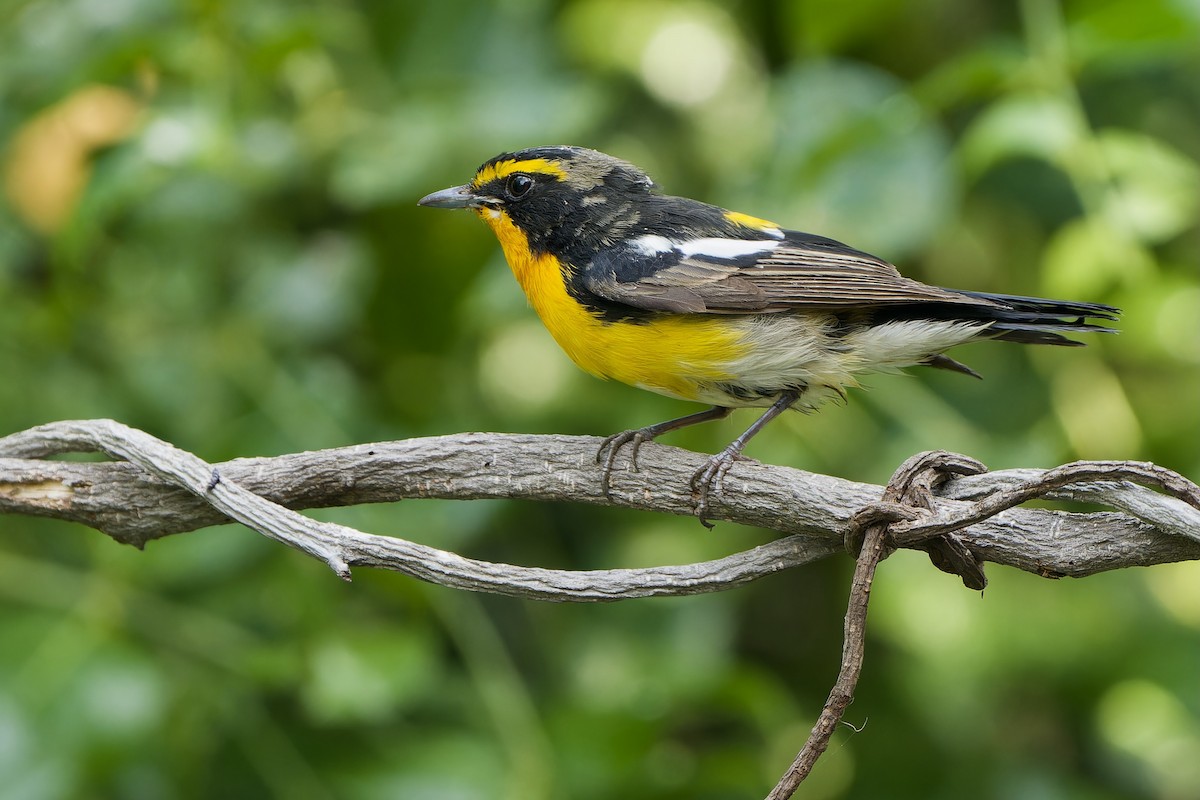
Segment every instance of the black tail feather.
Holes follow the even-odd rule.
[[[1116,329],[1098,323],[1116,321],[1121,309],[1105,304],[1054,300],[1031,297],[956,290],[948,290],[963,295],[963,302],[921,302],[878,307],[870,312],[871,319],[877,324],[893,320],[921,319],[987,323],[988,327],[980,333],[978,338],[1030,344],[1082,347],[1083,343],[1062,334],[1115,333]],[[929,364],[945,368],[954,369],[947,364]]]
[[[981,319],[993,321],[987,335],[998,340],[1029,344],[1041,344],[1065,346],[1082,346],[1082,343],[1066,337],[1062,333],[1116,333],[1115,329],[1091,322],[1089,318],[1101,321],[1115,321],[1120,313],[1120,309],[1105,304],[1051,300],[1041,298],[964,291],[960,294],[976,299],[988,301],[989,305],[982,306],[978,315]]]
[[[1033,297],[987,293],[959,290],[953,290],[963,295],[1000,304],[1008,307],[1014,312],[1022,312],[1059,317],[1065,316],[1086,317],[1115,321],[1122,312],[1119,308],[1104,304],[1073,301],[1062,301]]]
[[[1096,322],[1116,321],[1120,313],[1119,309],[1110,305],[956,290],[952,290],[964,296],[964,302],[923,302],[880,307],[872,311],[872,319],[877,323],[901,319],[923,319],[989,323],[987,329],[979,334],[979,339],[991,339],[1021,343],[1066,346],[1080,346],[1084,344],[1061,334],[1084,333],[1116,333],[1115,329]]]

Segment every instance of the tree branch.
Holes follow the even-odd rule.
[[[862,670],[866,640],[866,616],[876,566],[895,547],[904,543],[928,549],[936,567],[959,574],[969,588],[981,589],[987,584],[981,565],[959,539],[956,532],[1028,500],[1089,481],[1134,481],[1151,485],[1187,502],[1186,509],[1200,508],[1200,488],[1173,472],[1152,464],[1132,462],[1080,462],[1033,475],[984,497],[964,512],[953,515],[934,512],[934,493],[954,477],[985,475],[986,467],[974,459],[943,451],[931,451],[910,457],[892,476],[880,502],[865,507],[853,520],[847,535],[848,546],[860,543],[845,619],[841,666],[835,683],[806,742],[766,799],[789,800],[827,748],[834,732],[851,702]],[[1142,497],[1149,507],[1155,504],[1148,497]]]
[[[789,767],[767,796],[766,800],[788,800],[807,777],[827,747],[837,726],[853,699],[861,673],[865,654],[867,610],[876,568],[891,548],[888,538],[891,524],[911,517],[907,512],[913,508],[928,511],[932,503],[931,489],[933,482],[966,465],[962,460],[955,464],[955,455],[939,452],[920,454],[909,459],[897,469],[884,491],[881,503],[858,514],[846,536],[848,540],[856,539],[859,531],[863,531],[844,621],[842,658],[837,679],[807,740]],[[969,468],[973,470],[983,465],[971,461]]]
[[[722,590],[839,552],[853,513],[877,500],[882,487],[781,467],[738,462],[725,479],[723,492],[712,499],[709,517],[772,529],[788,535],[774,542],[712,562],[647,569],[585,572],[529,568],[478,561],[396,538],[372,535],[295,514],[290,509],[424,498],[462,499],[505,498],[608,504],[685,515],[695,514],[688,479],[704,457],[683,450],[647,443],[640,454],[641,472],[615,472],[610,499],[604,496],[595,459],[598,437],[465,434],[363,445],[267,458],[241,459],[214,466],[147,434],[107,420],[51,423],[0,439],[0,513],[32,514],[80,522],[139,548],[151,539],[235,520],[323,560],[345,578],[350,566],[379,566],[450,586],[553,600],[593,601]],[[1048,576],[1082,576],[1109,569],[1200,558],[1200,510],[1183,502],[1112,478],[1111,468],[1083,484],[1057,490],[1045,496],[1105,503],[1122,511],[1086,513],[1017,508],[980,519],[957,535],[974,557]],[[950,498],[983,498],[1046,474],[1025,470],[961,477],[949,482],[933,500],[934,520],[944,527],[964,515],[980,516],[979,505]],[[41,460],[59,453],[99,450],[130,463],[84,463]],[[920,522],[909,539],[929,538],[932,522]],[[1186,487],[1185,479],[1155,467]]]
[[[618,474],[606,493],[595,457],[601,440],[585,437],[470,434],[374,444],[212,465],[146,433],[109,420],[52,423],[0,439],[0,513],[24,513],[82,522],[138,547],[155,538],[233,520],[323,561],[345,579],[356,565],[383,567],[446,586],[548,600],[599,601],[723,590],[836,553],[865,530],[850,593],[840,674],[807,741],[768,799],[789,799],[823,753],[856,688],[863,662],[867,605],[876,565],[896,545],[926,549],[938,567],[959,574],[967,585],[982,589],[984,559],[1049,576],[1086,575],[1108,569],[1200,558],[1200,487],[1163,467],[1139,462],[1078,462],[1053,469],[989,473],[981,463],[948,452],[929,452],[910,458],[897,471],[877,502],[881,488],[781,467],[735,463],[705,516],[771,528],[790,536],[710,562],[642,569],[583,571],[548,570],[480,561],[397,538],[378,536],[304,517],[292,509],[427,497],[471,499],[503,497],[607,504],[692,515],[695,499],[687,488],[702,456],[647,443],[638,460],[644,472]],[[1085,513],[1016,508],[1026,500],[1046,497],[1105,504],[1117,511]],[[43,460],[57,454],[98,451],[128,463],[74,463]]]

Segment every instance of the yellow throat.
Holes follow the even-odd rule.
[[[509,266],[536,313],[562,349],[579,367],[598,377],[615,380],[682,399],[697,400],[700,384],[727,381],[733,377],[726,367],[745,353],[741,334],[733,326],[712,317],[663,314],[638,323],[604,321],[568,294],[563,265],[553,255],[532,253],[527,238],[504,211],[487,207],[476,210],[499,240]]]

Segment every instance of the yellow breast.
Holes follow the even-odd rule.
[[[527,298],[555,340],[578,366],[591,374],[687,400],[698,400],[702,384],[732,380],[728,367],[746,353],[741,332],[720,317],[663,314],[641,323],[606,322],[580,304],[567,293],[562,266],[554,256],[531,254],[526,237],[501,210],[483,208],[478,212],[498,237],[508,262]]]

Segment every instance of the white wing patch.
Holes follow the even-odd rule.
[[[633,247],[646,256],[651,256],[674,251],[676,248],[675,244],[669,239],[660,235],[647,234],[633,239],[630,243]]]
[[[678,242],[660,235],[648,234],[633,239],[630,244],[640,253],[647,256],[654,256],[677,251],[681,256],[718,259],[731,259],[765,253],[773,250],[780,244],[780,240],[745,240],[714,237],[694,239]]]
[[[746,240],[722,238],[700,238],[679,243],[675,246],[683,254],[688,257],[706,257],[722,259],[728,259],[768,252],[776,248],[779,244],[779,240]]]

